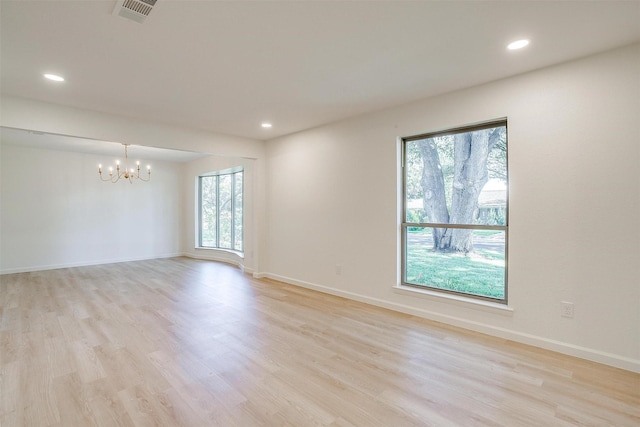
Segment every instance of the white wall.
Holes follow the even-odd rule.
[[[110,160],[94,155],[2,144],[0,178],[2,196],[0,206],[0,272],[5,273],[181,255],[182,219],[183,215],[181,191],[183,180],[183,164],[154,161],[154,172],[150,182],[119,183],[115,184],[99,181],[96,165]]]
[[[253,159],[211,156],[190,162],[185,167],[185,178],[182,191],[184,198],[184,209],[185,213],[184,224],[185,253],[189,256],[195,258],[217,260],[235,264],[250,273],[255,271],[257,261],[256,257],[259,245],[256,234],[258,212],[256,212],[256,188],[260,186],[257,174],[257,161]],[[234,252],[214,249],[197,248],[196,232],[197,216],[198,212],[197,203],[197,181],[199,176],[212,172],[233,168],[241,165],[244,169],[243,184],[244,248],[244,254],[240,255]]]
[[[634,370],[640,372],[640,177],[640,44],[535,72],[302,132],[267,142],[267,258],[262,275],[338,294],[499,336]],[[420,296],[393,288],[398,282],[398,137],[418,134],[508,116],[510,184],[509,301],[511,312],[438,297]],[[575,303],[574,319],[560,317],[561,300]],[[342,266],[341,275],[336,274],[336,263]]]

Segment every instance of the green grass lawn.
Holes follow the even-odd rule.
[[[504,280],[504,252],[484,250],[477,250],[468,254],[442,253],[433,251],[431,246],[418,243],[413,244],[409,243],[407,247],[406,279],[408,283],[432,287],[504,300],[504,291],[505,287]]]

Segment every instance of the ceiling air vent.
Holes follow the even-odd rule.
[[[114,9],[113,14],[141,23],[145,20],[155,5],[158,0],[118,0]]]

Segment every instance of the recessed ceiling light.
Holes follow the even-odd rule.
[[[65,79],[62,77],[58,75],[45,73],[44,76],[46,78],[53,81],[60,82],[64,81]]]
[[[271,128],[272,126],[272,124],[270,123],[265,123],[267,122],[263,123],[260,125],[264,128]]]
[[[511,43],[507,46],[507,49],[512,50],[517,50],[525,47],[529,44],[529,40],[525,39],[521,39],[523,40],[518,40]]]

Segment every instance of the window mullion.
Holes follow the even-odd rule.
[[[216,181],[216,236],[215,247],[218,248],[220,247],[219,241],[220,235],[220,189],[219,185],[220,181],[220,177],[218,174],[215,179]]]
[[[203,177],[198,177],[198,197],[199,201],[198,210],[198,246],[202,247],[203,220],[202,219],[203,205],[202,182]]]
[[[236,249],[235,248],[235,184],[236,173],[231,174],[231,188],[230,192],[231,204],[231,236],[230,245],[232,250]]]

